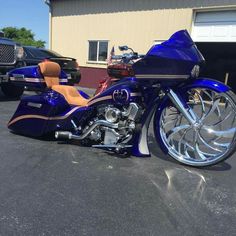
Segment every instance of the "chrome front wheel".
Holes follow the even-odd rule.
[[[213,90],[204,88],[194,88],[187,90],[185,98],[186,102],[197,119],[192,125],[179,110],[174,105],[166,104],[166,106],[162,108],[159,117],[159,136],[161,139],[162,143],[168,150],[170,156],[182,163],[193,166],[207,166],[215,164],[228,158],[236,148],[236,105],[234,101],[236,101],[236,95],[231,92],[223,93],[219,93]]]

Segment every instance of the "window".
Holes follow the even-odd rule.
[[[88,59],[89,61],[98,62],[102,62],[106,61],[107,57],[108,45],[108,41],[89,41],[89,52]]]
[[[24,47],[24,49],[28,57],[33,58],[40,58],[42,59],[52,57],[62,57],[61,55],[53,51],[39,48],[37,48],[29,46],[30,47]]]

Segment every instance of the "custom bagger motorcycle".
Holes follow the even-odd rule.
[[[38,68],[32,70],[32,76],[43,77],[47,85],[47,89],[38,95],[23,97],[15,113],[8,124],[9,129],[20,134],[37,137],[52,134],[58,139],[72,139],[79,140],[84,144],[88,144],[94,147],[121,153],[130,152],[133,156],[143,157],[150,156],[148,144],[148,132],[149,124],[153,119],[153,127],[156,140],[163,152],[169,155],[179,162],[192,166],[207,166],[215,164],[226,159],[234,152],[236,144],[236,113],[235,96],[229,87],[217,81],[198,77],[200,68],[204,62],[203,57],[187,32],[183,30],[177,32],[168,40],[159,45],[154,45],[145,56],[135,55],[135,61],[128,66],[126,77],[121,79],[112,85],[91,98],[83,92],[78,90],[74,87],[59,84],[60,68],[56,63],[50,62],[41,63]],[[29,69],[23,69],[11,72],[10,76],[23,76]]]

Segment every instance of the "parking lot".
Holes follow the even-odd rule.
[[[53,140],[39,140],[13,134],[7,129],[7,123],[16,108],[19,101],[7,100],[0,94],[0,213],[0,235],[104,235],[143,235],[236,235],[236,153],[225,162],[210,168],[199,169],[187,167],[179,164],[162,154],[155,141],[151,130],[149,139],[152,153],[152,158],[122,158],[114,154],[100,150],[71,144],[67,144]]]

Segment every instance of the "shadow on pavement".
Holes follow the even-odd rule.
[[[184,166],[186,166],[189,168],[200,169],[214,171],[227,171],[231,169],[231,165],[227,163],[224,161],[216,165],[211,166],[207,167],[191,167],[178,162],[172,158],[168,155],[165,155],[161,150],[158,144],[153,136],[149,136],[149,146],[151,153],[157,157],[158,158],[162,159],[162,160],[177,164]]]

